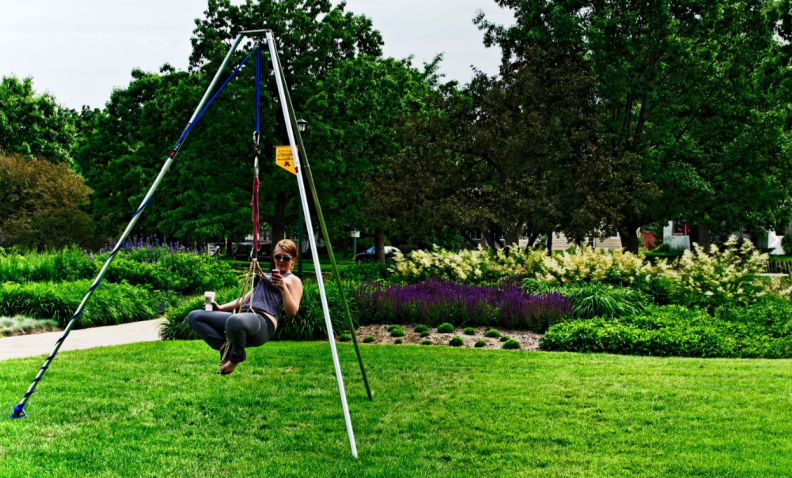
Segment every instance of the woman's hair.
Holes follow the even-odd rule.
[[[276,244],[272,251],[274,255],[276,250],[280,248],[286,253],[296,259],[298,256],[298,249],[295,243],[288,239],[283,239]]]

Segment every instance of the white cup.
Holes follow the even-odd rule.
[[[215,298],[215,292],[205,292],[204,297],[204,306],[206,311],[212,311],[213,307],[212,302],[214,302]]]

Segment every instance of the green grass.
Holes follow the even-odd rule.
[[[369,346],[362,350],[375,401],[367,402],[351,344],[339,346],[360,459],[351,458],[327,343],[274,342],[254,350],[234,374],[224,377],[215,374],[219,355],[200,342],[169,341],[61,353],[28,406],[28,420],[0,420],[0,476],[348,476],[352,477],[559,476],[788,476],[792,465],[792,361],[660,358],[405,346]],[[0,402],[8,413],[27,387],[42,359],[38,358],[0,362]]]

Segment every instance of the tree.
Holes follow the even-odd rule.
[[[527,46],[554,49],[589,63],[597,79],[597,97],[606,110],[605,126],[613,135],[608,147],[612,154],[632,154],[639,160],[639,177],[613,184],[631,198],[622,204],[618,228],[625,248],[636,253],[639,244],[635,232],[640,226],[680,214],[712,226],[772,225],[789,214],[787,199],[792,189],[792,157],[788,154],[789,136],[790,70],[792,19],[790,0],[752,0],[703,2],[655,0],[641,3],[619,1],[582,1],[496,0],[500,6],[513,9],[518,22],[509,28],[489,23],[481,13],[475,21],[485,33],[485,45],[502,47],[504,67],[518,68]],[[746,201],[744,191],[757,193]]]
[[[344,12],[344,3],[334,6],[326,0],[305,0],[285,2],[266,0],[236,6],[227,1],[210,0],[204,18],[196,21],[189,72],[176,72],[166,64],[158,74],[133,70],[133,80],[127,88],[116,90],[103,111],[83,111],[85,139],[76,150],[78,166],[94,190],[91,212],[103,231],[114,234],[140,202],[162,166],[162,162],[239,31],[270,28],[274,31],[296,111],[304,113],[306,102],[318,91],[318,85],[332,69],[359,54],[380,56],[381,39],[367,18]],[[139,233],[162,233],[189,241],[212,241],[241,236],[252,228],[249,208],[252,186],[254,94],[254,71],[252,58],[212,105],[191,133],[176,162],[138,224]],[[295,221],[297,188],[292,176],[274,165],[274,145],[289,144],[267,52],[262,70],[261,115],[261,221],[272,225],[275,241],[283,237],[286,226]],[[316,177],[320,190],[333,192],[334,177]],[[238,64],[254,44],[247,39],[231,61]],[[322,157],[311,157],[313,167],[321,169]]]
[[[602,131],[600,108],[593,93],[595,82],[585,63],[535,49],[529,53],[523,66],[515,70],[504,69],[498,78],[478,73],[469,86],[461,90],[452,85],[441,86],[427,101],[431,106],[406,121],[401,130],[411,147],[390,159],[386,170],[370,185],[386,213],[399,217],[404,224],[412,224],[416,233],[426,233],[445,224],[454,224],[465,237],[473,230],[483,230],[489,244],[503,246],[499,238],[503,234],[507,244],[516,244],[525,228],[534,240],[539,234],[563,230],[577,239],[608,226],[618,217],[615,207],[623,198],[609,183],[612,178],[630,174],[629,166],[619,162],[628,156],[615,157],[604,154],[601,145],[606,139]],[[410,221],[409,217],[421,217],[420,221]]]
[[[54,97],[46,93],[36,96],[33,86],[33,81],[31,77],[20,80],[12,76],[4,77],[0,83],[0,151],[4,150],[10,153],[15,153],[29,159],[41,158],[56,163],[64,162],[69,163],[71,159],[69,152],[75,138],[75,124],[77,117],[76,112],[58,105]]]
[[[87,204],[90,191],[79,177],[64,164],[56,164],[43,160],[30,160],[17,155],[0,154],[0,246],[18,246],[40,248],[47,246],[60,247],[75,244],[85,247],[92,245],[91,224],[89,216],[78,207]]]

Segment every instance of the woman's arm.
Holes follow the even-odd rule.
[[[237,308],[241,305],[245,303],[249,298],[251,293],[249,292],[242,298],[241,303],[239,299],[237,299],[232,301],[225,304],[219,305],[213,302],[216,311],[225,311],[230,312]]]
[[[273,280],[273,283],[280,289],[283,300],[283,306],[286,314],[293,317],[298,311],[303,289],[301,281],[296,276],[292,276],[287,279],[293,279],[288,281],[282,277],[280,281]]]

